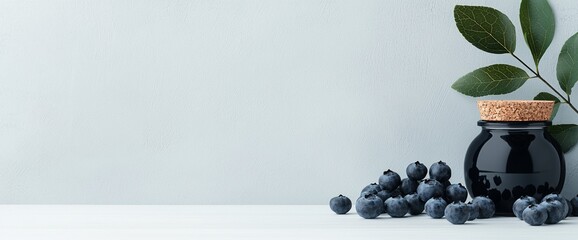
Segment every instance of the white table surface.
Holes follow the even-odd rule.
[[[356,239],[360,240],[377,239],[415,239],[419,238],[431,240],[440,239],[535,239],[548,240],[553,238],[576,239],[578,235],[578,217],[569,218],[558,224],[533,227],[512,217],[499,217],[468,222],[463,225],[452,225],[444,219],[432,219],[425,215],[393,219],[385,214],[374,220],[362,219],[353,211],[346,215],[336,215],[325,205],[240,205],[234,206],[220,205],[0,205],[0,239],[37,239],[41,240],[54,239],[190,239]]]

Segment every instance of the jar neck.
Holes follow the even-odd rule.
[[[552,125],[552,121],[539,121],[525,122],[527,121],[521,122],[499,121],[487,121],[482,120],[478,121],[478,126],[480,126],[484,129],[524,129],[526,130],[531,129],[542,130],[546,128],[547,127]]]

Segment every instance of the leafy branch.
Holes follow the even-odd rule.
[[[578,114],[578,110],[570,101],[570,97],[567,93],[567,97],[565,97],[558,91],[546,80],[539,74],[538,69],[537,67],[535,72],[531,67],[530,67],[522,60],[518,57],[515,54],[511,53],[512,56],[525,66],[528,70],[532,72],[535,76],[529,78],[538,78],[560,97],[563,101],[562,103],[566,104],[577,114]],[[534,99],[537,100],[556,100],[558,99],[554,99],[550,98],[551,99]],[[556,102],[560,104],[560,101]]]
[[[454,9],[454,15],[457,27],[465,39],[476,47],[486,52],[497,54],[509,54],[521,63],[533,76],[528,75],[526,71],[518,67],[505,64],[496,64],[477,69],[459,78],[451,87],[457,91],[466,95],[476,97],[491,95],[498,95],[510,93],[518,89],[529,79],[539,78],[556,96],[547,92],[540,92],[533,99],[555,101],[554,110],[550,119],[554,119],[561,104],[565,104],[578,115],[578,110],[571,101],[570,97],[574,86],[578,80],[578,33],[569,38],[563,46],[559,55],[556,68],[558,83],[562,92],[558,90],[540,74],[539,67],[540,61],[553,39],[555,28],[555,21],[553,12],[547,0],[522,0],[520,7],[520,21],[525,41],[532,53],[535,69],[531,67],[515,54],[516,42],[515,27],[507,16],[501,12],[493,8],[482,6],[469,6],[457,5]],[[549,131],[560,144],[564,152],[568,151],[578,143],[578,124],[560,124],[549,127]]]

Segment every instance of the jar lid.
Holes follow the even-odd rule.
[[[477,104],[480,114],[481,120],[490,121],[509,121],[513,122],[518,121],[549,121],[551,116],[554,105],[554,101],[528,100],[479,100]]]

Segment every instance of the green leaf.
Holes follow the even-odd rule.
[[[522,0],[520,8],[520,20],[525,40],[530,49],[536,66],[538,66],[540,60],[552,41],[555,30],[555,21],[553,12],[547,0]]]
[[[555,103],[553,109],[552,114],[550,119],[553,120],[556,115],[558,110],[561,103],[561,101],[555,96],[549,93],[545,92],[541,92],[536,96],[535,95],[534,100],[545,100],[554,101]]]
[[[568,39],[565,43],[562,48],[558,59],[557,68],[557,77],[561,88],[569,95],[571,94],[571,90],[575,84],[578,80],[578,32]]]
[[[578,125],[574,124],[562,124],[560,125],[554,125],[549,127],[548,130],[553,137],[557,140],[561,147],[563,152],[565,153],[572,149],[578,142]]]
[[[496,64],[481,68],[467,74],[456,81],[452,86],[452,88],[466,95],[476,97],[490,95],[496,95],[510,93],[522,86],[529,77],[525,71],[519,68],[510,65],[502,64]]]
[[[486,52],[499,54],[508,53],[513,53],[516,45],[516,36],[514,26],[507,16],[495,9],[481,6],[470,6],[456,5],[454,9],[454,17],[458,28],[461,33],[466,39],[468,41],[478,48]]]

